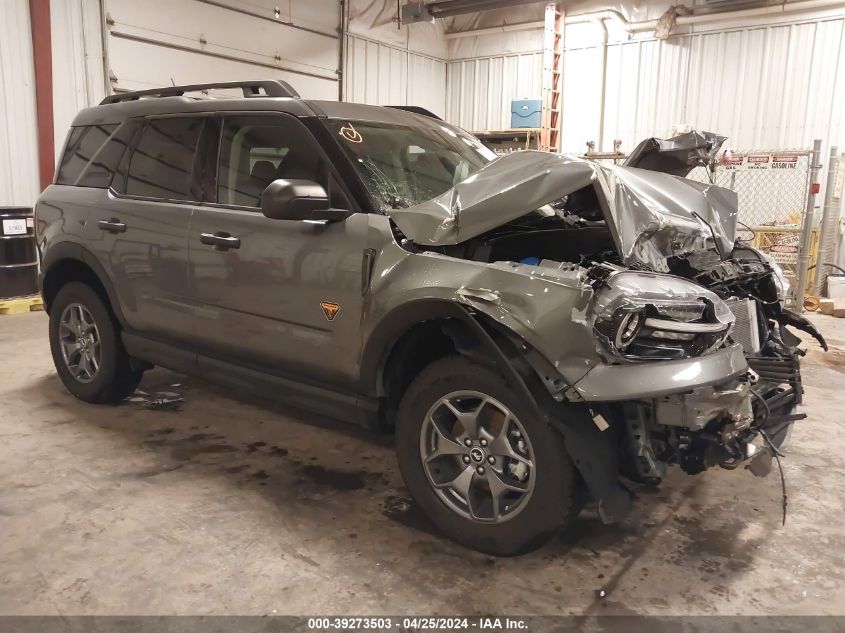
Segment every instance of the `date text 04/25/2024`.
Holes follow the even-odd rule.
[[[322,630],[362,631],[367,630],[411,630],[415,631],[430,630],[525,630],[529,627],[525,619],[505,617],[404,617],[400,618],[382,617],[338,617],[332,618],[322,617],[308,618],[308,629],[313,631]]]

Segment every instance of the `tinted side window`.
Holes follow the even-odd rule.
[[[112,135],[89,163],[76,183],[77,186],[103,188],[107,188],[111,185],[114,174],[125,152],[141,125],[139,120],[130,120],[121,125]]]
[[[242,116],[226,118],[221,139],[220,160],[217,181],[217,203],[253,207],[259,207],[261,193],[275,179],[305,179],[315,181],[328,188],[328,167],[307,129],[295,119],[283,117]]]
[[[117,128],[118,124],[109,124],[105,125],[72,127],[64,154],[58,168],[56,180],[57,184],[70,185],[76,184],[83,171]]]
[[[178,118],[149,119],[130,158],[125,192],[129,195],[175,200],[187,200],[198,199],[196,192],[191,192],[192,175],[196,147],[203,124],[203,117],[177,117]]]

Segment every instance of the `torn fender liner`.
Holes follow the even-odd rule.
[[[717,134],[710,132],[691,131],[668,139],[648,138],[637,145],[625,162],[625,166],[648,170],[664,172],[672,175],[684,177],[695,167],[708,165],[718,152],[726,138]]]
[[[776,319],[781,326],[789,325],[794,327],[811,335],[817,340],[824,351],[828,351],[828,346],[825,339],[815,326],[807,319],[801,315],[786,309],[783,309],[780,314],[776,316]],[[793,344],[796,346],[800,339]]]
[[[595,187],[609,228],[624,264],[640,263],[659,271],[667,271],[666,258],[715,247],[724,255],[732,250],[735,236],[737,207],[736,194],[729,190],[656,172],[617,166],[607,166],[576,158],[535,151],[522,151],[496,159],[440,196],[415,206],[390,210],[389,215],[406,237],[420,246],[457,244],[518,218],[590,185]]]
[[[616,451],[615,437],[609,428],[600,431],[589,414],[587,409],[581,405],[561,404],[559,410],[565,412],[562,417],[550,416],[550,421],[562,434],[567,449],[589,490],[597,500],[599,515],[604,523],[612,523],[623,519],[629,511],[632,503],[631,493],[619,483],[619,461]]]

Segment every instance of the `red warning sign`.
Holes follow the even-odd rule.
[[[721,156],[720,161],[721,165],[728,170],[737,170],[742,168],[745,159],[744,155],[738,154],[726,153]]]
[[[772,156],[767,154],[765,155],[750,155],[747,157],[748,165],[748,169],[759,170],[766,170],[770,168],[772,161]]]

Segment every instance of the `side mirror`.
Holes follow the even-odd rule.
[[[319,184],[311,180],[293,179],[289,180],[279,179],[271,182],[261,195],[260,206],[265,217],[272,219],[277,219],[318,222],[331,222],[343,220],[349,214],[343,210],[329,208],[329,201],[325,189]]]

